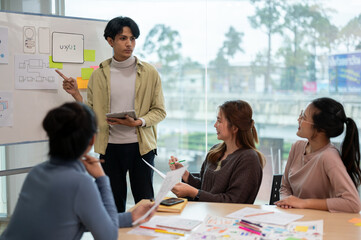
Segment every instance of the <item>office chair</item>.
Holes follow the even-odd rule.
[[[274,202],[278,201],[280,199],[279,192],[281,184],[281,180],[283,175],[281,174],[276,174],[278,175],[273,175],[273,179],[271,193],[269,205],[274,205]]]

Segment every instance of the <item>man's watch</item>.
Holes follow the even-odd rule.
[[[195,201],[199,201],[199,197],[200,197],[201,190],[198,190],[198,192],[196,196],[195,196],[193,200]]]

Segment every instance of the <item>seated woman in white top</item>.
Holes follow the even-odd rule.
[[[318,98],[311,102],[298,118],[299,126],[297,133],[298,136],[307,139],[307,141],[298,141],[292,146],[282,180],[280,192],[282,199],[274,204],[283,208],[303,208],[323,210],[327,210],[331,212],[351,212],[358,213],[361,209],[361,204],[357,189],[361,181],[359,139],[357,126],[351,118],[346,117],[342,104],[330,98]],[[340,136],[344,130],[344,125],[346,125],[346,133],[342,145],[341,154],[330,142],[330,138]]]
[[[67,239],[80,239],[85,231],[90,231],[95,239],[114,240],[118,238],[118,227],[130,227],[133,221],[142,216],[150,209],[151,205],[141,205],[131,212],[117,213],[108,177],[104,173],[98,159],[87,155],[94,143],[97,126],[96,118],[92,110],[84,104],[77,102],[63,104],[63,105],[48,112],[43,122],[43,126],[49,138],[49,160],[34,167],[28,175],[24,183],[15,209],[8,226],[0,238],[5,240],[42,239],[62,240]]]

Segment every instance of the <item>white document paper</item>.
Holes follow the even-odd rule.
[[[50,54],[50,28],[46,27],[39,27],[38,32],[38,39],[39,53],[46,54]]]
[[[9,91],[0,91],[0,127],[11,126],[13,126],[13,93]]]
[[[242,219],[247,220],[253,222],[265,223],[281,225],[286,225],[303,217],[303,215],[293,214],[284,213],[280,212],[274,212],[271,214],[267,214],[255,216],[245,217],[248,215],[270,212],[270,211],[259,209],[246,207],[246,208],[241,209],[226,216],[226,217],[238,219]]]
[[[289,231],[298,233],[300,235],[305,235],[302,237],[309,239],[322,239],[323,231],[323,220],[316,220],[314,221],[301,221],[290,223],[287,227]],[[310,237],[314,236],[313,237],[313,238]]]
[[[8,46],[8,28],[0,27],[0,63],[7,64],[8,64],[8,51],[9,53]]]
[[[142,158],[143,161],[151,168],[157,173],[164,179],[166,178],[166,175],[164,174],[153,166],[146,161]]]
[[[15,89],[58,89],[58,76],[54,69],[49,68],[49,56],[45,55],[28,54],[26,55],[15,55],[15,62],[14,66],[15,76]]]
[[[168,193],[181,179],[186,169],[186,167],[182,167],[182,168],[167,172],[166,176],[158,193],[156,197],[155,202],[151,209],[141,217],[132,223],[134,225],[138,224],[141,221],[147,217],[155,208],[159,206],[160,203]]]
[[[157,216],[157,218],[153,217],[151,221],[155,223],[157,227],[161,227],[173,229],[177,230],[190,231],[203,222],[199,220],[182,218],[175,216]]]

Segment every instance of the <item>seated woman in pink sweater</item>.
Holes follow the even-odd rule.
[[[342,104],[330,98],[318,98],[311,102],[298,118],[299,126],[297,133],[299,137],[308,139],[305,141],[298,141],[292,146],[282,180],[280,192],[282,199],[274,204],[283,208],[303,208],[323,210],[327,210],[331,212],[351,212],[358,213],[361,209],[361,204],[357,189],[361,181],[359,139],[357,126],[351,118],[346,117]],[[344,125],[346,125],[346,133],[342,145],[341,154],[330,142],[330,138],[340,136],[344,130]]]

